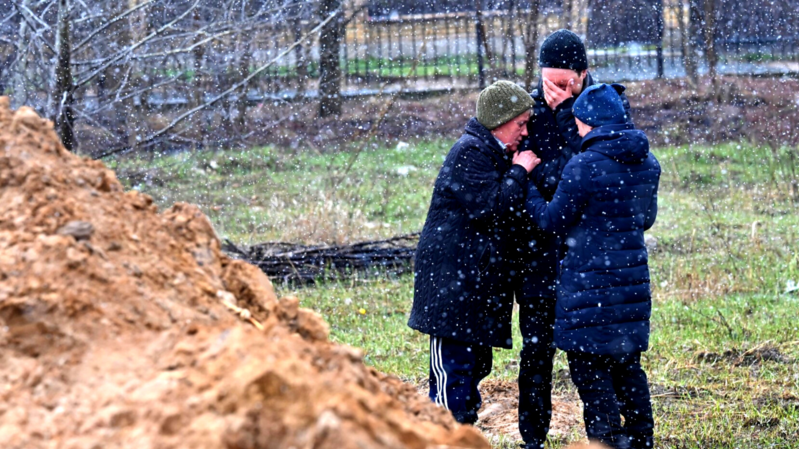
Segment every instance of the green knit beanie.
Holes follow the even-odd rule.
[[[534,103],[531,97],[523,88],[512,82],[504,80],[499,80],[486,88],[480,93],[477,104],[477,120],[488,129],[492,130],[508,122],[514,118],[529,110],[533,107]]]

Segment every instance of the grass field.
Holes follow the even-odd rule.
[[[650,234],[657,239],[657,250],[650,254],[654,297],[651,350],[645,354],[643,363],[650,379],[656,418],[656,438],[661,448],[799,448],[799,291],[791,291],[799,281],[797,192],[794,156],[790,149],[771,149],[739,144],[710,147],[654,149],[664,169],[660,192],[660,214]],[[348,242],[396,235],[419,230],[423,224],[435,175],[451,142],[435,142],[354,144],[349,153],[324,154],[263,148],[242,152],[185,153],[144,159],[128,158],[111,162],[126,186],[148,192],[163,207],[180,200],[199,204],[212,219],[221,236],[243,244],[275,240],[299,242]],[[319,311],[331,325],[333,340],[366,349],[366,361],[381,370],[419,384],[427,376],[427,339],[404,326],[412,299],[412,277],[372,279],[323,284],[295,291],[280,286],[280,294],[297,293],[304,306]],[[515,328],[514,351],[496,351],[493,378],[515,379],[520,340]],[[568,390],[574,387],[557,375],[555,389]],[[566,370],[564,355],[557,354],[555,371]],[[513,441],[504,440],[497,444],[512,448]]]

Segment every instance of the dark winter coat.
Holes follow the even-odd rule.
[[[564,234],[568,250],[562,262],[557,291],[555,344],[562,350],[587,352],[602,355],[645,351],[648,347],[651,300],[647,252],[644,242],[644,231],[653,225],[657,212],[657,191],[661,169],[657,160],[650,152],[646,135],[629,124],[597,127],[584,137],[582,145],[583,151],[567,164],[553,199],[549,204],[534,186],[528,190],[526,210],[542,229]]]
[[[436,180],[431,203],[416,252],[414,298],[408,326],[432,336],[449,338],[463,342],[511,348],[511,319],[513,298],[510,288],[510,269],[506,255],[508,239],[508,215],[523,209],[526,187],[526,170],[519,165],[512,165],[511,158],[488,130],[475,119],[471,119],[461,137],[449,152]]]
[[[549,108],[544,97],[542,79],[531,94],[535,104],[533,110],[534,114],[528,124],[528,137],[521,143],[520,150],[533,150],[542,162],[531,173],[528,178],[548,202],[552,199],[564,168],[573,155],[580,152],[582,140],[578,133],[572,109],[576,98],[570,98],[561,103],[554,111]],[[518,279],[521,285],[516,288],[521,300],[524,298],[555,297],[555,283],[557,275],[558,253],[559,240],[551,233],[540,230],[531,220],[518,220],[514,227],[520,230],[512,253],[517,263]],[[622,92],[621,96],[629,124],[632,123],[629,100]],[[589,72],[584,82],[584,88],[593,85],[594,82]]]

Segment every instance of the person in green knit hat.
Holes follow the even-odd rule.
[[[429,210],[416,252],[414,298],[408,326],[430,336],[429,376],[431,400],[450,411],[458,422],[474,424],[482,401],[477,385],[492,369],[492,347],[512,348],[511,321],[513,297],[510,281],[513,276],[507,245],[515,216],[521,212],[525,201],[528,174],[540,160],[530,151],[519,152],[518,148],[527,131],[533,100],[523,88],[509,81],[498,81],[482,91],[478,99],[476,117],[469,121],[463,134],[450,150],[436,179]]]

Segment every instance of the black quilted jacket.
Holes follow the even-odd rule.
[[[511,285],[512,265],[506,256],[510,241],[510,216],[522,210],[526,193],[527,173],[523,167],[515,165],[488,130],[475,119],[471,119],[461,137],[451,149],[438,175],[427,217],[416,252],[414,299],[408,326],[429,335],[454,339],[459,341],[507,348],[511,347],[511,319],[513,299]]]

